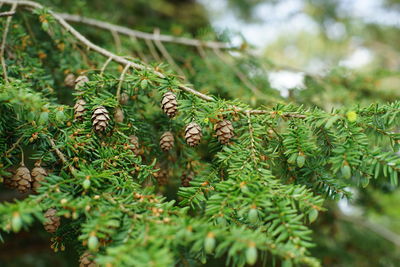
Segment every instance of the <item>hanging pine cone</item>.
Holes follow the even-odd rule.
[[[200,142],[202,136],[202,132],[200,127],[197,123],[193,122],[186,127],[185,134],[185,138],[188,145],[192,147],[197,146]]]
[[[9,174],[4,175],[3,178],[3,183],[6,187],[11,188],[16,188],[15,184],[12,179],[15,174],[15,170],[14,170],[10,167],[11,168],[7,168],[6,171]]]
[[[127,93],[123,92],[120,97],[119,101],[121,105],[126,105],[128,103],[129,99],[129,95]]]
[[[173,134],[169,131],[166,131],[160,138],[160,146],[162,150],[166,152],[170,150],[174,145],[174,138]]]
[[[25,193],[31,189],[31,184],[32,180],[29,169],[27,168],[22,164],[21,165],[17,170],[16,170],[14,175],[11,180],[11,183],[12,187],[16,188],[19,192],[24,193]]]
[[[129,140],[131,144],[130,147],[133,152],[136,156],[140,154],[139,143],[138,137],[134,135],[130,135],[132,136],[129,136]]]
[[[55,233],[58,228],[60,225],[60,217],[56,216],[57,210],[53,208],[51,208],[47,210],[44,215],[45,219],[44,223],[43,224],[46,231],[50,233]]]
[[[93,128],[97,131],[105,131],[108,125],[109,119],[110,121],[109,113],[105,107],[101,106],[98,106],[94,111],[92,117],[92,122]]]
[[[36,163],[34,168],[33,168],[31,172],[31,176],[33,180],[32,187],[33,191],[37,193],[39,188],[41,185],[40,183],[44,180],[47,175],[47,171],[43,168],[40,165],[40,163]]]
[[[194,177],[194,173],[192,172],[188,172],[190,173],[186,173],[182,174],[181,179],[181,183],[183,187],[189,187],[190,185],[190,181],[192,181]]]
[[[177,111],[177,107],[178,103],[177,102],[176,97],[172,92],[168,92],[163,95],[163,97],[161,103],[163,111],[171,118],[172,118],[176,115]]]
[[[99,266],[94,262],[94,256],[87,251],[81,255],[79,262],[81,262],[80,263],[79,267],[95,267]]]
[[[75,81],[75,90],[80,90],[83,86],[84,88],[85,83],[90,81],[89,80],[88,77],[84,75],[81,75],[77,77]]]
[[[215,124],[214,128],[216,132],[217,138],[218,136],[218,141],[222,144],[227,144],[234,135],[233,132],[233,127],[231,121],[225,119],[220,121],[219,121]]]
[[[124,119],[124,117],[123,110],[120,108],[116,108],[114,112],[114,118],[115,122],[120,123],[122,123]]]
[[[74,118],[77,120],[82,120],[84,116],[86,109],[85,107],[86,103],[83,99],[78,99],[75,105],[74,106]]]
[[[167,169],[162,167],[159,165],[158,165],[155,167],[159,169],[159,170],[153,174],[157,181],[157,182],[160,186],[165,185],[168,183],[168,171]]]
[[[74,74],[72,73],[68,73],[70,74],[67,74],[64,80],[64,84],[68,87],[72,87],[71,88],[75,86],[75,82],[76,78]]]

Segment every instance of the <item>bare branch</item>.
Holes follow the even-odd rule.
[[[124,78],[126,73],[130,67],[130,64],[126,65],[122,72],[120,77],[119,82],[117,89],[116,97],[118,101],[120,101],[121,89]]]
[[[15,14],[15,11],[10,11],[6,12],[2,12],[0,13],[0,17],[6,17],[11,16]]]
[[[0,58],[3,71],[3,75],[6,83],[8,83],[8,78],[5,60],[4,57],[5,46],[8,33],[10,24],[11,23],[12,15],[14,14],[17,7],[17,3],[13,2],[12,5],[11,9],[9,12],[9,13],[13,13],[7,17],[7,19],[5,27],[3,31],[2,41],[0,49]]]

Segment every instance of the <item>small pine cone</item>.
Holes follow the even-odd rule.
[[[168,171],[167,169],[162,167],[159,165],[158,165],[155,167],[159,169],[159,170],[153,174],[157,181],[157,182],[160,186],[165,185],[168,183]]]
[[[174,138],[173,134],[169,131],[166,131],[160,138],[160,146],[162,150],[166,152],[170,150],[174,145]]]
[[[37,163],[36,165],[35,163],[35,168],[32,169],[31,174],[33,181],[32,185],[33,191],[37,193],[41,185],[40,183],[45,180],[45,178],[47,175],[47,171],[43,168],[41,167],[39,163]]]
[[[234,135],[233,130],[234,130],[232,125],[231,121],[225,119],[220,121],[219,121],[215,124],[214,128],[216,132],[217,138],[218,136],[218,141],[222,144],[227,144]]]
[[[93,128],[97,131],[105,131],[108,125],[110,119],[109,114],[109,113],[105,107],[101,106],[99,106],[94,110],[91,120],[92,118],[92,122]]]
[[[121,105],[126,105],[128,103],[129,99],[129,95],[127,93],[123,92],[120,97],[119,101]]]
[[[53,208],[51,208],[47,210],[44,215],[45,219],[46,219],[43,224],[46,231],[50,233],[55,233],[58,228],[60,225],[60,217],[56,216],[57,210]]]
[[[74,88],[73,87],[75,86],[75,82],[76,78],[74,74],[72,73],[68,73],[70,74],[67,74],[64,80],[64,84],[68,87]]]
[[[120,123],[122,123],[124,119],[124,117],[123,110],[120,108],[116,108],[114,112],[114,118],[115,122]]]
[[[93,258],[95,257],[87,251],[86,252],[82,254],[79,261],[80,263],[79,267],[96,267],[99,265],[95,263]]]
[[[9,174],[3,176],[3,183],[6,187],[11,188],[16,188],[15,184],[12,179],[15,174],[15,170],[14,170],[11,168],[7,168],[6,170]]]
[[[190,185],[190,181],[192,181],[194,177],[194,173],[192,172],[188,172],[190,173],[184,173],[181,177],[181,183],[183,187],[189,187]]]
[[[14,176],[12,177],[11,182],[12,187],[16,188],[19,192],[24,193],[25,193],[31,189],[31,187],[32,177],[31,177],[29,169],[27,168],[23,165],[21,165],[15,172]]]
[[[129,135],[129,140],[131,144],[130,147],[133,152],[136,156],[140,154],[139,144],[139,140],[137,136],[133,135],[131,135],[130,137]]]
[[[89,80],[88,77],[84,75],[81,75],[77,77],[75,81],[75,90],[80,90],[83,86],[84,88],[85,83],[90,81]]]
[[[178,103],[177,102],[176,97],[172,92],[168,92],[163,95],[163,97],[161,103],[163,111],[171,118],[175,117],[175,116],[177,112],[177,107]]]
[[[82,120],[86,109],[85,107],[86,103],[83,99],[78,99],[75,105],[74,106],[74,118],[77,120]]]
[[[200,126],[196,123],[192,122],[186,127],[185,134],[185,138],[188,145],[192,147],[197,146],[200,142],[202,136],[202,132]]]

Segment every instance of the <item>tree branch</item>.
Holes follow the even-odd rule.
[[[4,57],[4,53],[6,41],[9,29],[10,23],[11,23],[12,15],[14,14],[17,7],[17,3],[13,2],[12,5],[11,9],[8,13],[10,14],[7,18],[6,24],[4,29],[3,32],[2,40],[0,50],[0,58],[3,71],[3,75],[6,83],[8,83],[8,78],[6,66]]]

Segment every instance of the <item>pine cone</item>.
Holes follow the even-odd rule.
[[[3,183],[6,187],[11,188],[16,188],[14,183],[13,183],[12,179],[15,174],[15,170],[10,167],[6,169],[6,171],[8,174],[3,176]]]
[[[160,186],[168,184],[168,171],[167,169],[162,167],[159,165],[156,166],[159,170],[153,174],[157,181],[157,182]]]
[[[40,183],[45,180],[45,178],[47,175],[47,171],[43,168],[41,167],[39,163],[37,163],[36,165],[35,163],[35,168],[32,169],[31,174],[33,181],[32,185],[33,191],[37,193],[41,185]]]
[[[129,95],[127,93],[123,92],[120,97],[119,101],[121,105],[126,105],[128,103],[129,99]]]
[[[83,99],[78,99],[75,105],[74,106],[74,118],[77,120],[82,120],[86,109],[85,107],[86,103]]]
[[[53,208],[51,208],[47,210],[44,215],[45,219],[46,219],[43,224],[46,231],[50,233],[55,233],[58,228],[60,225],[60,217],[56,216],[57,210]]]
[[[31,189],[31,184],[32,180],[29,169],[27,168],[23,165],[21,165],[15,172],[14,176],[12,177],[11,182],[12,187],[16,188],[19,192],[24,193],[25,193]]]
[[[115,122],[120,123],[122,123],[124,119],[124,117],[123,110],[120,108],[116,108],[114,112],[114,118]]]
[[[192,147],[197,146],[200,142],[202,136],[202,132],[200,126],[196,123],[192,122],[186,127],[185,134],[185,138],[188,145]]]
[[[234,135],[233,132],[234,129],[233,128],[231,121],[225,119],[216,123],[214,127],[218,140],[221,144],[227,144]]]
[[[105,107],[101,106],[98,106],[94,111],[92,117],[92,124],[95,130],[98,131],[105,131],[108,125],[109,119],[110,121],[109,113]]]
[[[168,92],[163,95],[163,97],[161,103],[163,111],[171,118],[172,118],[176,115],[177,111],[177,107],[178,103],[177,102],[176,97],[172,92]]]
[[[99,266],[94,262],[94,256],[88,252],[87,251],[83,253],[80,258],[80,263],[79,267],[95,267]]]
[[[181,183],[183,187],[189,187],[190,185],[190,181],[192,181],[194,177],[194,173],[192,172],[188,172],[190,173],[184,173],[181,177]]]
[[[84,88],[85,83],[90,81],[89,80],[88,77],[84,75],[81,75],[77,77],[75,81],[75,90],[80,90],[83,86]]]
[[[138,137],[134,135],[130,135],[132,136],[129,136],[129,140],[131,144],[131,149],[136,156],[140,154],[139,143]]]
[[[173,134],[169,131],[166,131],[160,138],[160,146],[162,150],[166,152],[170,150],[174,145],[174,138]]]
[[[71,88],[75,86],[75,82],[76,78],[74,74],[72,73],[68,73],[70,74],[67,74],[64,80],[64,84],[68,87],[72,87]]]

